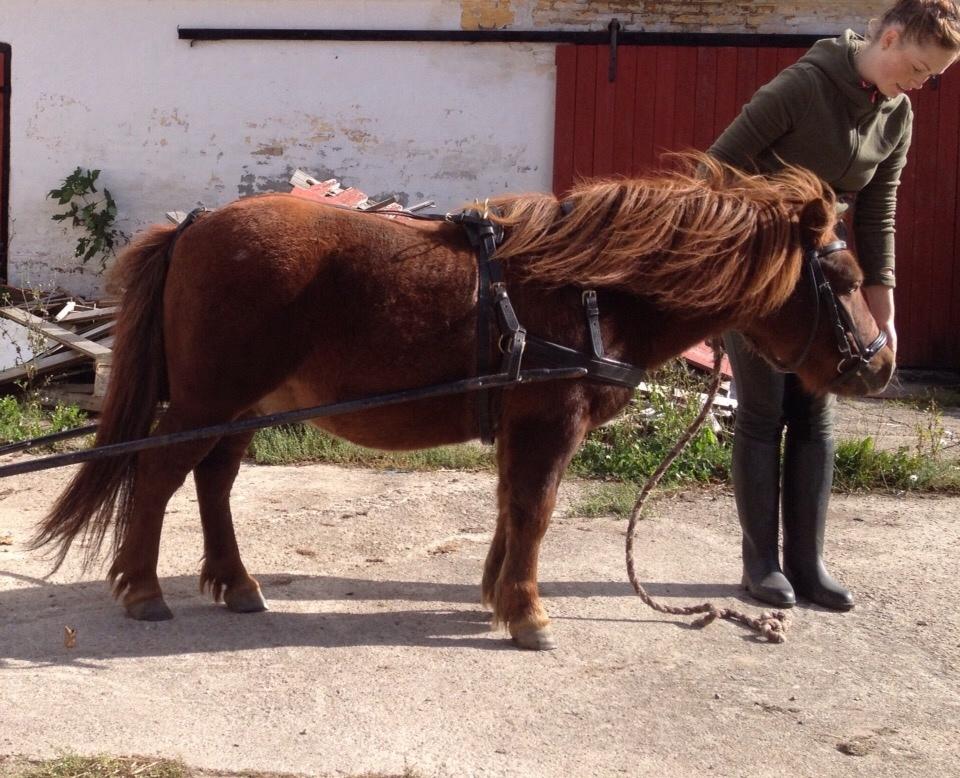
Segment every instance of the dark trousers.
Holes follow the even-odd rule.
[[[743,437],[765,443],[779,443],[785,428],[788,442],[831,442],[833,434],[834,395],[815,397],[806,391],[795,374],[779,372],[750,348],[738,333],[730,332],[723,337],[733,371],[738,405],[735,427],[734,447]]]

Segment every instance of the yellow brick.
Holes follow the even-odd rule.
[[[515,14],[511,5],[513,0],[461,0],[461,28],[465,30],[486,30],[504,28],[513,23],[515,19]]]

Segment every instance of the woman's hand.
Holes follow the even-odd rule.
[[[894,324],[895,313],[894,306],[893,288],[881,285],[869,285],[862,288],[866,300],[879,328],[887,334],[888,344],[895,353],[897,349],[897,336]]]

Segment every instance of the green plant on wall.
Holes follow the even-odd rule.
[[[68,206],[67,210],[51,216],[54,221],[71,220],[73,226],[84,230],[75,247],[75,254],[83,263],[100,254],[102,267],[115,251],[116,246],[125,241],[127,236],[115,226],[117,208],[114,199],[107,188],[102,189],[102,198],[97,197],[99,193],[96,184],[101,170],[87,170],[77,167],[61,184],[59,188],[52,189],[46,197],[56,199],[58,204]]]

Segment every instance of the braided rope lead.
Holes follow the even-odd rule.
[[[786,614],[779,610],[762,612],[757,618],[730,608],[718,608],[711,603],[682,607],[663,605],[655,601],[645,590],[636,577],[634,559],[634,539],[636,524],[647,496],[660,480],[665,472],[704,423],[722,380],[721,368],[724,351],[721,345],[714,345],[714,364],[710,389],[699,413],[645,484],[632,510],[626,537],[626,558],[628,577],[636,592],[645,604],[654,610],[662,613],[681,616],[699,614],[705,614],[691,624],[697,628],[702,628],[718,619],[723,619],[740,622],[773,643],[785,642]]]

